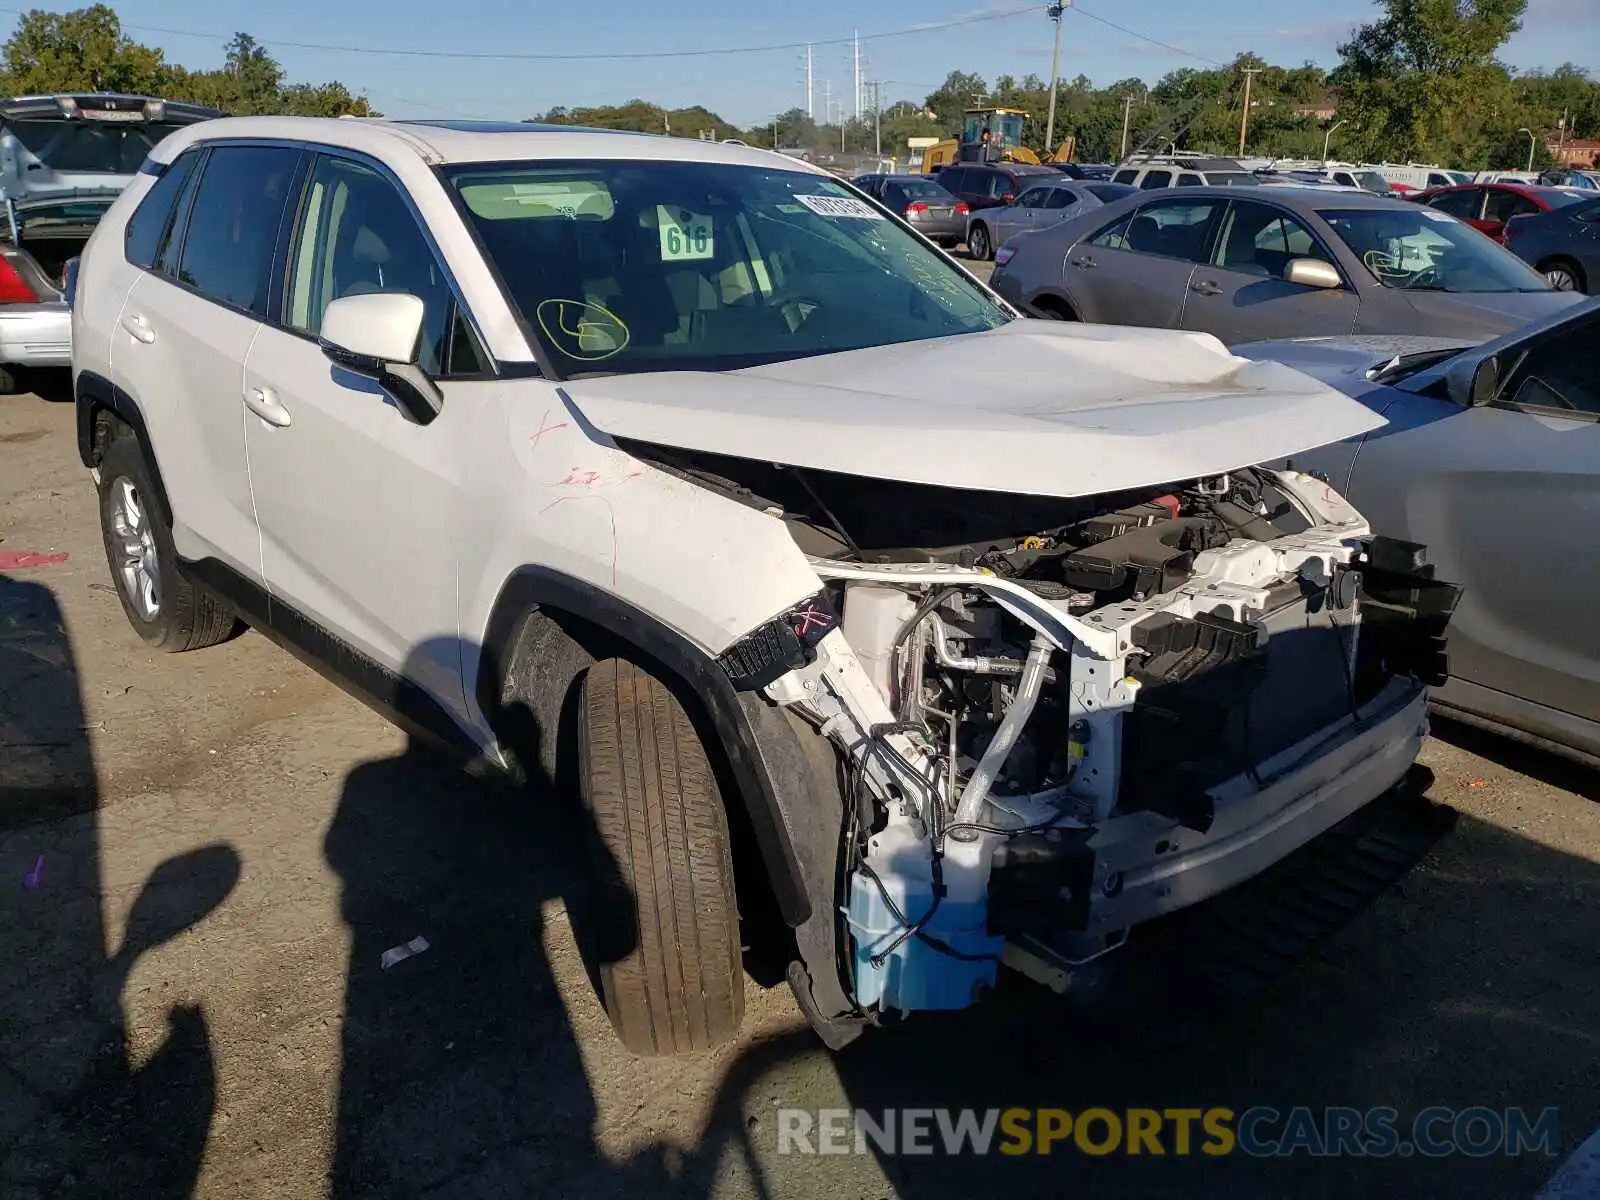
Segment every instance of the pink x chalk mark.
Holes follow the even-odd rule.
[[[558,429],[567,427],[568,423],[564,421],[551,425],[547,424],[549,413],[541,414],[541,424],[531,439],[533,445],[537,446],[544,435]]]
[[[0,570],[26,568],[56,564],[67,561],[69,556],[67,552],[50,553],[21,550],[12,550],[0,549]]]

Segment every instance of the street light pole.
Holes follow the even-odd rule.
[[[1535,135],[1529,128],[1520,128],[1519,132],[1527,134],[1530,140],[1530,147],[1527,160],[1526,170],[1530,172],[1532,171],[1537,140]]]
[[[1118,161],[1121,162],[1126,159],[1133,94],[1125,95],[1124,108],[1124,117],[1122,127],[1122,135]]]
[[[1047,7],[1046,12],[1054,26],[1054,34],[1045,151],[1053,156],[1055,143],[1054,135],[1059,67],[1060,37],[1062,17],[1067,0],[1058,0]]]
[[[1259,73],[1262,68],[1243,68],[1245,79],[1244,100],[1239,143],[1239,156],[1245,153],[1246,137],[1250,107],[1251,87],[1254,74]]]
[[[1329,128],[1325,133],[1324,143],[1321,161],[1326,164],[1329,152],[1329,146],[1332,134],[1334,132],[1345,123],[1347,123],[1347,119],[1341,119]]]

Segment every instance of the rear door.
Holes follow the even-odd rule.
[[[1482,187],[1463,187],[1444,190],[1422,201],[1427,206],[1448,214],[1481,229],[1483,206],[1487,189]]]
[[[245,443],[244,365],[267,307],[274,250],[301,158],[299,150],[273,146],[216,144],[209,149],[181,212],[150,270],[138,277],[122,310],[113,350],[119,381],[134,394],[154,429],[163,480],[174,511],[174,539],[179,556],[189,560],[217,559],[255,583],[261,583],[260,550]]]
[[[1044,185],[1030,187],[1017,196],[1013,204],[991,209],[991,223],[994,228],[994,243],[997,247],[1016,234],[1036,228],[1039,220],[1043,215],[1051,190]]]
[[[1185,197],[1154,200],[1115,220],[1068,251],[1066,282],[1085,320],[1176,329],[1181,323],[1190,279],[1197,265],[1206,261],[1211,233],[1227,202],[1220,198]]]
[[[1334,256],[1295,214],[1274,204],[1253,200],[1234,200],[1228,205],[1208,264],[1193,274],[1182,318],[1183,328],[1212,333],[1226,342],[1343,334],[1353,330],[1359,306],[1358,295],[1347,281],[1340,289],[1322,289],[1289,282],[1283,277],[1290,262],[1304,257],[1337,266]]]
[[[1421,397],[1404,397],[1385,412],[1390,424],[1366,438],[1355,465],[1348,493],[1376,530],[1427,545],[1440,577],[1465,586],[1448,634],[1452,680],[1440,698],[1462,700],[1462,686],[1475,686],[1590,721],[1600,721],[1600,640],[1592,611],[1600,589],[1600,555],[1595,554],[1595,514],[1600,513],[1600,376],[1593,371],[1593,341],[1600,333],[1600,318],[1567,324],[1542,343],[1528,346],[1526,359],[1510,373],[1502,402],[1468,409]]]

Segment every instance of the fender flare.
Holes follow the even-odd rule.
[[[753,829],[781,914],[791,927],[803,923],[813,911],[786,815],[796,798],[782,793],[803,784],[804,780],[780,780],[770,764],[773,738],[792,737],[775,706],[755,695],[737,692],[718,663],[674,630],[624,600],[590,584],[544,567],[527,565],[512,573],[497,595],[485,632],[475,690],[477,703],[497,733],[505,683],[526,616],[544,610],[559,611],[641,651],[677,678],[700,702],[725,755]]]
[[[109,410],[132,429],[155,487],[158,511],[170,530],[173,524],[173,513],[142,410],[132,396],[103,376],[86,370],[76,376],[74,390],[79,458],[87,469],[99,466],[99,449],[95,443],[95,427],[98,411]]]

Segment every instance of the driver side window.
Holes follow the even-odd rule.
[[[1583,415],[1600,418],[1600,378],[1594,371],[1592,346],[1598,330],[1593,319],[1577,323],[1529,348],[1524,359],[1512,368],[1513,373],[1503,394],[1505,402],[1518,406],[1527,406],[1568,415]]]
[[[425,303],[418,366],[431,375],[480,372],[486,362],[464,320],[458,320],[453,292],[409,208],[391,183],[372,169],[352,160],[323,156],[318,158],[307,185],[288,263],[283,320],[287,327],[315,337],[319,333],[324,313],[333,299],[367,293],[410,293]]]

